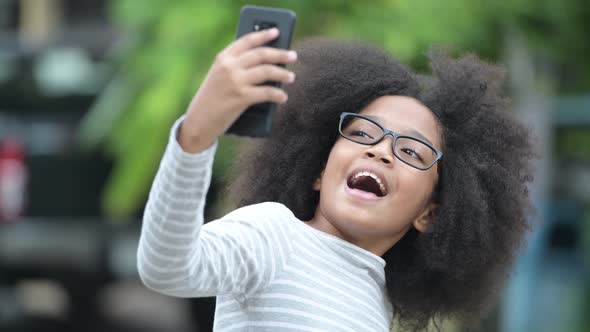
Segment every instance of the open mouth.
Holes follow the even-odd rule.
[[[361,171],[352,174],[348,179],[347,184],[349,188],[371,193],[378,197],[383,197],[387,195],[387,189],[383,180],[377,175],[369,171]]]

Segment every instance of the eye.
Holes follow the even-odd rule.
[[[422,159],[421,155],[412,149],[410,148],[404,148],[400,150],[405,153],[411,157],[415,159],[422,160]]]
[[[361,130],[355,130],[350,133],[351,136],[359,136],[361,137],[373,139],[373,137]]]

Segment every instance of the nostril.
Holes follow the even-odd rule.
[[[370,152],[369,152],[367,152],[367,155],[372,158],[376,156],[372,153]]]
[[[386,164],[388,164],[392,162],[390,160],[385,158],[381,158],[382,161]]]

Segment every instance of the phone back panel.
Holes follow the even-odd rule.
[[[296,17],[294,12],[288,10],[276,8],[253,6],[248,5],[243,7],[241,11],[236,39],[250,32],[277,27],[280,32],[279,37],[265,46],[275,47],[289,50]],[[260,137],[269,136],[272,125],[272,116],[276,109],[276,103],[261,103],[250,106],[230,127],[226,133],[243,136]],[[266,82],[263,84],[279,87],[281,83],[273,82]]]

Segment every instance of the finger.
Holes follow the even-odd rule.
[[[260,103],[265,102],[272,102],[281,104],[287,101],[288,97],[286,93],[282,89],[270,86],[259,86],[248,89],[247,94],[250,100],[249,99],[250,104]]]
[[[252,68],[245,71],[244,74],[245,81],[249,84],[256,84],[263,83],[267,81],[270,81],[286,83],[292,83],[295,78],[295,74],[288,70],[275,65],[268,64],[266,65],[260,65]]]
[[[244,68],[248,68],[257,65],[265,63],[270,64],[285,64],[294,63],[297,58],[297,52],[290,50],[286,50],[269,47],[260,47],[245,51],[238,59],[238,63]]]
[[[260,46],[277,38],[279,34],[279,30],[276,28],[268,29],[249,33],[241,37],[235,41],[227,48],[227,52],[233,55],[238,56],[247,50],[251,49],[255,47]]]

